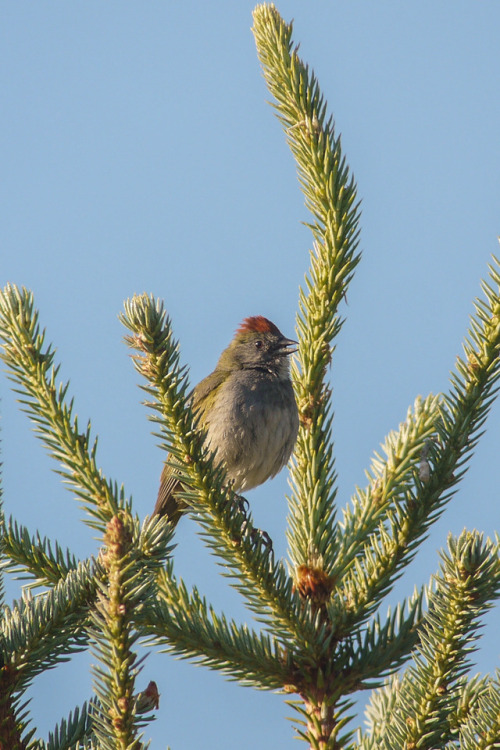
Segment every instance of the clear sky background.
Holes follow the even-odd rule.
[[[194,383],[210,372],[243,316],[264,314],[292,337],[299,287],[308,266],[309,232],[300,222],[308,220],[292,161],[259,69],[251,30],[253,2],[228,0],[213,2],[84,2],[0,2],[0,259],[0,279],[32,288],[49,340],[54,342],[81,421],[90,420],[100,440],[98,457],[105,474],[123,483],[141,517],[154,506],[163,457],[154,440],[117,318],[126,297],[146,290],[164,299]],[[295,19],[295,39],[305,60],[314,68],[335,120],[363,202],[361,245],[363,256],[343,311],[348,319],[338,340],[331,373],[336,417],[334,425],[340,504],[346,504],[356,483],[364,487],[364,469],[389,430],[397,427],[417,395],[445,390],[491,253],[497,253],[500,227],[499,0],[310,2],[283,0],[277,6],[286,20]],[[158,720],[147,729],[154,748],[288,748],[294,744],[283,698],[230,684],[220,674],[151,652],[138,683],[156,680],[162,696]],[[86,557],[96,547],[76,502],[62,485],[2,378],[2,454],[6,513]],[[477,528],[491,536],[500,525],[498,473],[500,410],[496,405],[462,486],[389,601],[393,603],[430,579],[449,531]],[[38,679],[31,690],[33,715],[44,736],[59,718],[91,695],[90,658],[84,655]],[[197,538],[195,522],[184,519],[178,529],[177,571],[231,617],[248,622],[250,617]],[[278,555],[285,555],[286,477],[286,472],[248,495],[257,525],[270,531]],[[499,608],[487,616],[474,671],[487,672],[499,664]]]

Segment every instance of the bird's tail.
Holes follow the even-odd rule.
[[[167,460],[163,469],[160,480],[160,485],[156,502],[153,513],[153,515],[166,516],[173,525],[176,525],[187,506],[185,502],[176,495],[182,488],[176,470]]]

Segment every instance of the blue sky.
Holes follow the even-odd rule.
[[[292,336],[299,285],[307,269],[310,235],[301,223],[308,219],[284,137],[269,105],[250,30],[252,2],[191,2],[5,2],[0,3],[0,74],[2,95],[0,213],[1,284],[10,281],[32,288],[49,340],[54,342],[81,421],[90,418],[99,439],[99,461],[106,475],[123,482],[141,516],[154,506],[162,458],[151,432],[117,317],[127,296],[147,290],[164,299],[195,383],[210,371],[243,316],[263,314]],[[498,0],[403,3],[394,1],[302,2],[287,0],[277,5],[285,20],[295,19],[295,39],[305,60],[314,68],[335,120],[363,202],[361,245],[363,257],[343,308],[346,319],[332,364],[339,502],[345,504],[387,431],[398,426],[416,395],[444,391],[491,253],[498,253],[500,192]],[[238,687],[219,675],[163,655],[150,654],[142,680],[156,679],[162,696],[158,720],[148,730],[154,748],[289,748],[292,735],[283,698]],[[78,506],[62,486],[2,379],[2,420],[5,508],[22,522],[85,556],[96,550],[91,531],[81,523]],[[499,526],[498,457],[500,410],[496,405],[463,485],[391,598],[393,603],[430,578],[449,531],[477,528],[491,536]],[[244,621],[250,618],[196,537],[194,523],[184,519],[178,530],[177,571],[228,614]],[[91,694],[86,655],[38,680],[32,690],[34,718],[44,733],[63,715]],[[286,473],[248,495],[256,521],[273,535],[276,551],[285,556],[286,477]],[[478,672],[498,666],[499,608],[489,613],[476,662]]]

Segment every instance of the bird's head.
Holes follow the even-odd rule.
[[[296,351],[296,342],[285,337],[273,322],[262,316],[253,316],[245,319],[236,331],[234,338],[229,346],[222,355],[219,365],[230,364],[231,368],[263,370],[273,372],[281,378],[287,378],[289,374],[289,355]]]

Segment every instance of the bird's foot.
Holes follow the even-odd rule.
[[[234,505],[246,518],[249,510],[249,503],[247,499],[241,495],[235,494],[234,497]]]
[[[233,501],[233,506],[242,514],[244,519],[241,529],[241,536],[248,535],[253,545],[262,548],[264,553],[272,556],[274,555],[273,544],[272,540],[268,533],[254,527],[251,522],[248,516],[249,512],[249,503],[247,499],[241,495],[235,494]],[[241,542],[241,537],[238,536]]]
[[[264,550],[265,554],[274,555],[273,543],[271,538],[267,532],[257,528],[253,527],[250,532],[250,537],[253,544],[257,545]]]

